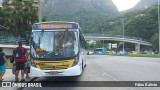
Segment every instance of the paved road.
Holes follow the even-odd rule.
[[[88,56],[87,57],[87,67],[85,68],[83,73],[81,77],[79,78],[63,78],[66,79],[71,79],[77,81],[160,81],[160,59],[158,58],[152,58],[136,57],[132,57],[114,56],[96,55],[90,55]],[[96,89],[105,90],[145,90],[160,90],[160,88],[142,87],[135,88],[133,87],[124,87],[120,88],[116,87],[51,87],[53,88],[48,88],[46,89],[53,90],[75,90],[98,90]],[[53,78],[37,78],[33,81],[53,81],[57,79]],[[45,89],[47,88],[34,88],[33,90],[40,90]],[[31,88],[23,88],[23,90],[29,90],[33,88]]]

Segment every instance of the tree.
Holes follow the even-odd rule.
[[[26,32],[27,31],[31,31],[31,25],[36,22],[38,21],[38,15],[37,13],[38,9],[34,4],[34,0],[3,0],[3,5],[2,3],[3,9],[3,17],[5,21],[4,26],[10,27],[9,28],[9,32],[16,36],[20,35],[24,36]],[[2,13],[1,14],[2,16]]]
[[[159,44],[159,35],[160,34],[156,33],[152,36],[151,40],[152,44],[152,46],[155,52],[157,50],[158,52]]]
[[[152,6],[154,7],[149,8],[149,10],[145,13],[137,15],[133,17],[129,20],[125,26],[126,34],[130,36],[139,37],[145,39],[150,40],[152,36],[156,33],[157,33],[158,29],[158,19],[157,14],[158,16],[157,6]]]
[[[96,46],[95,42],[86,41],[86,49],[91,50],[96,48]]]

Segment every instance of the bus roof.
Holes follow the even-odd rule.
[[[54,23],[72,23],[79,24],[75,22],[62,21],[48,21],[46,22],[38,22],[33,24],[41,24]]]

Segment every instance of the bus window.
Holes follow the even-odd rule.
[[[38,56],[38,57],[45,58],[45,57],[48,58],[54,58],[56,57],[61,58],[68,57],[72,57],[77,54],[78,54],[78,40],[77,36],[78,36],[77,32],[73,31],[59,31],[53,32],[53,31],[48,32],[47,30],[47,32],[43,32],[43,37],[40,31],[35,31],[37,32],[33,32],[33,40],[34,46],[33,46]]]

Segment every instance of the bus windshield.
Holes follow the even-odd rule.
[[[78,54],[78,32],[76,31],[67,31],[63,30],[65,31],[33,31],[33,37],[31,49],[31,53],[32,57],[37,58],[42,58],[44,59],[49,58],[53,59],[54,58],[61,58],[72,57]]]

